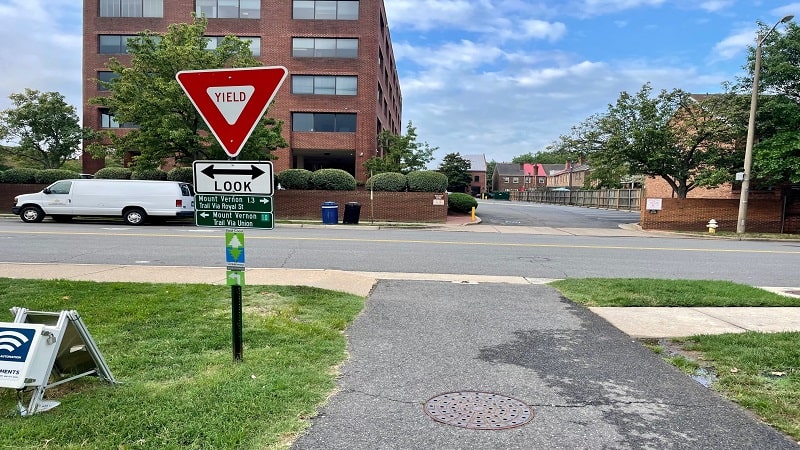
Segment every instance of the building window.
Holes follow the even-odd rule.
[[[129,123],[124,123],[120,124],[115,118],[109,111],[110,110],[103,108],[105,109],[100,109],[100,117],[101,121],[100,128],[138,128],[137,124]]]
[[[356,114],[352,113],[292,113],[292,131],[301,132],[356,132]]]
[[[196,14],[203,15],[208,18],[229,18],[252,19],[260,19],[260,12],[261,4],[260,0],[196,0]]]
[[[261,37],[239,37],[239,39],[249,42],[249,46],[253,56],[257,57],[261,56]],[[206,47],[207,50],[212,50],[217,48],[221,43],[224,37],[220,36],[206,36],[209,40],[209,41]]]
[[[512,183],[517,184],[519,183],[519,178],[517,177],[513,177],[512,182]]]
[[[359,2],[352,0],[340,0],[336,1],[328,0],[295,0],[293,3],[293,19],[300,19],[333,20],[358,20],[359,16]]]
[[[476,182],[480,182],[480,177],[477,175],[475,175],[473,181]]]
[[[335,58],[357,58],[358,54],[358,39],[346,38],[293,38],[292,57]]]
[[[127,53],[127,45],[128,39],[136,37],[132,35],[99,35],[99,54],[123,54]]]
[[[100,17],[163,17],[163,0],[100,0]]]
[[[328,95],[337,95],[352,96],[357,95],[357,76],[316,76],[294,75],[292,78],[292,94],[299,94]]]
[[[104,83],[108,83],[119,76],[117,73],[109,71],[99,71],[97,74],[97,78],[98,82],[97,89],[99,91],[107,91],[109,90]]]
[[[503,177],[503,182],[505,183],[509,183],[509,177]]]

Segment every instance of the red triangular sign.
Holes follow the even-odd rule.
[[[239,153],[264,114],[287,75],[288,71],[285,67],[260,67],[180,71],[176,75],[176,79],[188,96],[218,141],[230,157],[236,157]]]

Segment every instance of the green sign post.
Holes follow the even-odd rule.
[[[273,204],[271,196],[247,195],[196,194],[195,199],[195,222],[197,226],[236,228],[251,228],[274,229]]]

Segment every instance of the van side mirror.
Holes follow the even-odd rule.
[[[52,193],[50,189],[48,188],[44,188],[42,192],[45,194],[50,194]]]

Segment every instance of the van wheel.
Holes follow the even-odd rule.
[[[37,206],[24,206],[20,211],[20,217],[23,222],[30,223],[38,223],[43,221],[45,215],[41,208]]]
[[[69,215],[53,215],[52,217],[54,221],[61,223],[67,222],[71,221],[73,217]]]
[[[141,225],[146,221],[147,217],[145,211],[140,208],[133,208],[126,210],[123,214],[123,219],[126,224],[134,226]]]

